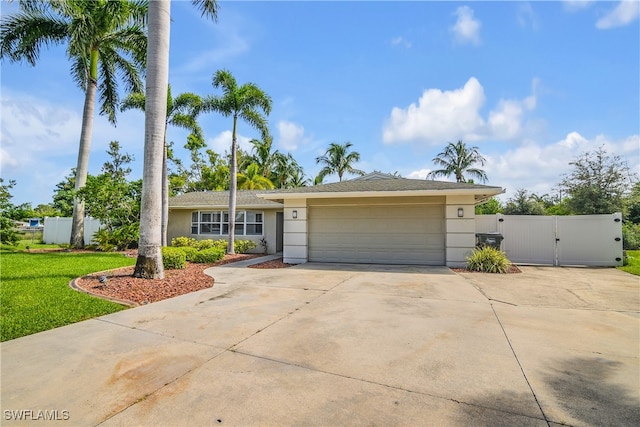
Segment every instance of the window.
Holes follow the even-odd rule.
[[[206,235],[228,235],[229,229],[229,216],[227,211],[198,211],[192,213],[191,219],[192,223],[191,230],[191,234]],[[255,211],[237,211],[235,222],[235,235],[248,235],[259,236],[263,235],[263,212]]]

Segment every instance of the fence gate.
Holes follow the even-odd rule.
[[[608,215],[555,216],[483,215],[476,216],[476,232],[500,232],[503,236],[502,248],[511,262],[523,264],[537,264],[563,266],[577,265],[596,266],[622,266],[622,217],[620,213]]]

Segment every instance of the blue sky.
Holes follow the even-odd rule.
[[[276,149],[292,153],[311,178],[321,169],[314,161],[333,142],[351,141],[362,157],[358,167],[366,171],[399,172],[403,177],[422,178],[434,167],[432,160],[446,144],[460,139],[478,148],[487,160],[488,184],[506,188],[503,201],[521,187],[539,194],[552,193],[562,174],[570,170],[569,162],[582,153],[603,146],[609,153],[620,155],[636,173],[640,166],[640,2],[582,2],[222,2],[217,24],[201,18],[190,2],[173,1],[170,76],[173,94],[191,91],[201,95],[218,94],[211,84],[212,73],[221,68],[229,69],[239,83],[254,82],[274,99],[269,121]],[[1,72],[1,177],[16,180],[13,202],[50,203],[55,187],[76,164],[84,95],[68,75],[70,65],[61,47],[44,50],[36,67],[3,61]],[[119,114],[116,128],[103,117],[96,116],[89,173],[99,174],[110,140],[117,140],[134,158],[132,179],[142,174],[144,115],[136,110]],[[209,147],[221,153],[230,147],[231,120],[208,113],[200,118]],[[188,165],[185,131],[169,129],[169,140],[174,141],[177,153]],[[247,126],[239,126],[241,147],[249,149],[248,141],[259,135]],[[17,5],[2,2],[2,15],[13,12]]]

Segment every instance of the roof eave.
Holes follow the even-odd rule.
[[[202,210],[228,209],[228,204],[220,205],[202,204],[204,205],[187,205],[169,206],[170,209],[202,209]],[[265,209],[281,209],[284,207],[281,205],[238,205],[236,209],[250,209],[254,210]]]

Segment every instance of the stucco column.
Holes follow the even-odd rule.
[[[475,201],[473,195],[455,196],[446,196],[445,218],[446,224],[446,265],[449,267],[458,268],[466,266],[466,257],[470,255],[475,247]]]
[[[308,232],[307,215],[308,211],[307,206],[306,199],[285,199],[284,202],[283,257],[283,262],[290,264],[299,264],[308,262]]]

